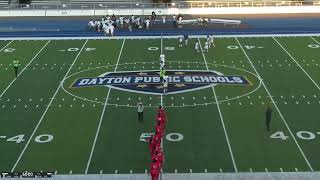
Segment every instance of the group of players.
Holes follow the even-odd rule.
[[[152,15],[144,18],[137,16],[132,15],[130,18],[121,16],[117,19],[115,15],[109,16],[104,16],[100,19],[102,20],[97,20],[91,19],[88,24],[89,28],[96,31],[100,32],[101,31],[105,33],[105,35],[109,35],[113,36],[113,35],[115,28],[128,28],[130,32],[131,32],[133,28],[141,29],[144,28],[147,30],[149,30],[150,25],[156,23],[156,16],[155,12],[152,12]],[[172,17],[172,21],[174,25],[182,25],[182,15],[179,14],[178,16],[174,15]],[[166,16],[162,16],[162,23],[166,25]]]
[[[159,59],[160,61],[160,80],[162,81],[163,87],[163,94],[166,94],[168,91],[168,76],[166,75],[165,64],[165,56],[162,52]],[[205,52],[209,52],[209,50],[211,47],[215,47],[213,35],[207,35],[206,42],[205,40],[203,51]],[[179,43],[179,47],[183,47],[183,41],[186,47],[187,46],[188,46],[189,35],[180,35],[178,38]],[[202,48],[199,46],[201,46],[199,41],[198,40],[195,44],[195,51],[198,53],[200,53]]]
[[[155,134],[152,135],[149,139],[149,148],[152,161],[151,163],[150,172],[152,179],[153,180],[158,180],[162,170],[164,162],[164,154],[162,144],[164,133],[165,133],[166,117],[165,111],[162,106],[159,106],[159,108],[157,111],[156,117]]]
[[[203,47],[204,47],[203,50],[205,52],[209,52],[209,50],[211,47],[215,47],[213,35],[207,35],[206,40]],[[186,47],[188,44],[188,39],[189,39],[188,35],[180,35],[178,39],[179,43],[179,47],[183,47],[183,40]],[[201,46],[199,42],[197,41],[195,44],[195,51],[198,53],[202,52],[199,50],[201,49],[200,46]]]

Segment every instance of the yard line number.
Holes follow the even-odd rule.
[[[45,143],[51,142],[53,139],[53,135],[47,134],[43,134],[36,136],[34,139],[35,142],[38,143],[42,144]],[[7,142],[13,142],[18,144],[24,141],[25,141],[25,136],[24,134],[21,134],[14,136],[6,139]],[[4,137],[6,136],[1,136]]]
[[[259,47],[255,46],[245,45],[242,47],[248,50],[253,49],[261,49],[265,47],[257,46]],[[233,50],[241,48],[237,45],[231,45],[226,47],[229,49],[232,49]]]
[[[311,48],[319,48],[320,46],[320,45],[316,44],[309,44],[308,47]]]
[[[158,47],[148,47],[148,50],[151,51],[157,51],[161,49]],[[164,47],[164,50],[170,51],[174,51],[175,49],[175,47]]]
[[[76,52],[80,50],[80,48],[72,47],[71,48],[58,50],[58,51],[65,52],[65,51],[70,52]],[[95,48],[84,48],[83,51],[87,52],[94,51],[97,49]]]
[[[174,142],[182,141],[184,137],[182,134],[178,133],[168,133],[167,135],[166,133],[165,139],[169,141]],[[154,133],[142,133],[139,139],[139,140],[143,142],[147,142],[147,139],[151,137]]]
[[[305,131],[298,131],[296,134],[296,135],[299,139],[306,140],[314,140],[316,137],[315,132],[314,134],[313,132]],[[271,137],[269,138],[275,139],[286,140],[290,137],[288,135],[287,137],[283,131],[278,131],[273,134],[269,136]],[[316,134],[320,134],[320,132],[317,132]]]

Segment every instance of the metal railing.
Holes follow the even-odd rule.
[[[12,14],[13,12],[22,14],[27,13],[38,11],[46,12],[49,11],[57,11],[62,12],[81,11],[91,11],[94,13],[102,10],[106,11],[127,10],[155,10],[155,11],[164,9],[173,8],[180,10],[180,9],[193,8],[217,8],[240,7],[267,7],[290,6],[300,6],[309,5],[318,6],[320,5],[320,1],[314,1],[310,3],[304,3],[304,1],[297,0],[285,1],[272,1],[252,0],[254,1],[246,0],[239,0],[227,1],[220,0],[216,1],[182,1],[171,3],[164,4],[150,3],[142,3],[138,1],[126,2],[87,2],[79,3],[79,1],[74,3],[71,1],[64,3],[63,2],[57,3],[56,1],[51,3],[51,2],[46,1],[46,3],[25,4],[20,4],[0,5],[0,12],[2,15],[6,13]]]
[[[73,2],[61,3],[48,3],[39,4],[41,3],[25,5],[21,4],[0,5],[0,10],[16,9],[27,10],[56,10],[61,9],[59,10],[72,9],[89,9],[93,10],[110,9],[128,9],[159,8],[208,8],[213,7],[211,8],[230,7],[249,7],[272,6],[300,6],[304,5],[304,1],[297,0],[289,1],[247,1],[243,0],[225,1],[220,0],[218,1],[183,1],[172,3],[163,4],[151,3],[127,2],[118,2],[90,3],[82,2],[84,3],[71,3]],[[314,1],[314,5],[320,4],[320,1]]]

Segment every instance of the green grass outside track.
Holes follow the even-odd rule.
[[[166,68],[172,70],[211,70],[220,72],[226,75],[244,75],[252,84],[243,86],[221,85],[199,90],[164,96],[163,101],[166,108],[168,119],[166,134],[174,133],[183,135],[182,141],[164,140],[165,159],[164,172],[189,173],[191,168],[193,173],[206,172],[268,172],[320,171],[320,142],[320,37],[259,37],[215,38],[215,47],[210,49],[208,53],[195,53],[194,48],[195,41],[200,41],[203,48],[205,39],[190,39],[187,47],[178,48],[178,39],[110,40],[60,40],[0,41],[0,171],[41,171],[56,171],[60,174],[82,174],[86,173],[97,174],[101,171],[105,174],[119,173],[123,174],[136,173],[143,173],[149,168],[150,160],[147,143],[139,140],[141,133],[153,133],[156,108],[161,102],[161,96],[123,91],[106,87],[92,87],[74,88],[70,87],[76,79],[86,77],[96,77],[106,72],[158,70],[161,46],[166,57]],[[136,104],[141,101],[145,105],[144,125],[137,123]],[[273,110],[270,133],[265,128],[265,110],[269,105]],[[15,80],[12,62],[15,57],[21,62],[19,77]]]

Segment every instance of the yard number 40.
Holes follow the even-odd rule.
[[[43,135],[39,135],[34,138],[34,141],[37,143],[45,143],[49,142],[53,140],[53,136],[49,134],[41,134]],[[24,136],[26,135],[22,134],[21,134],[16,136],[6,139],[8,140],[5,141],[9,142],[13,142],[17,143],[17,144],[22,142],[25,141]]]
[[[311,132],[307,131],[298,131],[296,134],[296,135],[299,139],[306,140],[312,140],[316,138],[315,134]],[[284,134],[284,132],[280,131],[275,132],[274,134],[270,135],[270,138],[277,139],[286,140],[290,137]]]

